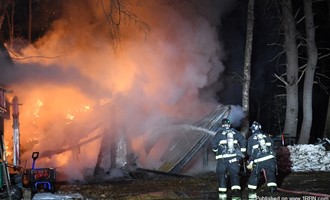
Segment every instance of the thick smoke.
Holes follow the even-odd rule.
[[[43,152],[56,149],[70,148],[82,141],[97,135],[123,135],[130,139],[132,151],[144,157],[144,145],[148,140],[150,130],[160,129],[170,124],[184,122],[193,122],[208,113],[216,104],[215,93],[221,86],[218,81],[218,77],[224,69],[222,62],[224,52],[216,27],[220,19],[221,12],[229,9],[228,4],[211,1],[190,1],[184,2],[147,0],[149,1],[131,1],[126,4],[128,10],[144,23],[148,25],[148,29],[141,29],[138,21],[130,20],[122,16],[117,47],[107,36],[109,29],[105,14],[110,11],[104,1],[64,1],[62,17],[55,21],[49,31],[34,44],[21,49],[19,58],[28,58],[22,60],[16,59],[13,66],[7,66],[0,76],[0,80],[13,89],[23,105],[20,108],[20,127],[22,138],[21,143],[26,152],[21,159],[30,161],[31,150]],[[87,167],[94,167],[100,147],[100,140],[96,140],[87,145],[40,162],[44,165],[63,168],[69,178],[81,178],[81,170]]]

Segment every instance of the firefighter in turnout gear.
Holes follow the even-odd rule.
[[[277,188],[276,179],[276,156],[274,150],[273,144],[271,138],[267,135],[261,130],[261,125],[257,122],[254,121],[250,128],[253,134],[248,138],[248,144],[247,153],[249,157],[249,161],[248,162],[247,167],[251,172],[248,182],[249,198],[256,197],[256,191],[259,180],[260,174],[261,176],[264,172],[266,177],[267,185],[270,189],[270,192],[274,192]]]
[[[212,149],[215,153],[217,161],[216,172],[218,176],[219,192],[219,198],[226,198],[228,176],[229,176],[231,185],[230,189],[236,193],[240,192],[241,189],[240,184],[239,173],[240,169],[240,165],[246,151],[246,140],[244,136],[240,132],[235,129],[231,127],[230,121],[226,118],[221,121],[221,128],[217,132],[212,141]]]

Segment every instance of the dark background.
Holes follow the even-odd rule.
[[[283,97],[286,91],[284,87],[278,87],[281,83],[274,77],[274,73],[281,74],[286,72],[283,66],[285,62],[285,53],[276,59],[273,59],[284,49],[280,46],[269,45],[272,44],[283,44],[284,39],[281,30],[281,23],[278,9],[273,3],[273,1],[256,1],[255,3],[255,16],[251,71],[250,108],[250,122],[255,120],[261,123],[264,130],[269,133],[273,134],[277,134],[281,133],[284,126],[285,106],[286,101]],[[244,62],[244,58],[246,31],[247,1],[239,1],[238,5],[223,19],[222,26],[220,30],[227,49],[230,51],[226,64],[225,82],[226,86],[224,90],[219,91],[219,101],[225,104],[241,104],[242,90],[241,85],[234,74],[238,74],[242,76]],[[320,84],[314,84],[313,93],[313,121],[310,142],[315,142],[318,137],[323,137],[329,96],[329,79],[320,75],[316,75],[315,80],[327,87],[327,91],[320,87]],[[329,53],[330,16],[329,11],[329,6],[327,0],[313,3],[314,20],[317,27],[316,32],[316,40],[319,54],[323,55]],[[316,74],[324,74],[329,77],[330,73],[329,64],[329,57],[318,61]],[[302,100],[303,78],[299,85],[299,116],[298,133],[299,135],[302,118]],[[294,12],[300,9],[296,18],[299,19],[303,16],[303,8],[302,1],[294,1]],[[304,35],[304,20],[297,27],[299,34]],[[299,49],[299,56],[307,58],[303,49]],[[300,65],[304,62],[300,60]]]

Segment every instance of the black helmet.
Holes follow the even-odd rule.
[[[261,126],[258,122],[254,121],[251,126],[250,128],[252,131],[253,132],[260,130],[261,130]]]
[[[221,125],[221,126],[227,129],[229,129],[231,125],[230,120],[226,118],[224,118],[223,120],[222,118]]]
[[[221,124],[224,125],[229,124],[230,126],[230,120],[226,118],[224,118],[223,120],[222,118]]]

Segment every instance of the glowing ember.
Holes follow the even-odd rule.
[[[33,112],[33,116],[36,116],[34,117],[39,118],[39,116],[40,108],[43,106],[43,102],[39,99],[38,99],[35,104],[35,109],[31,112]]]

